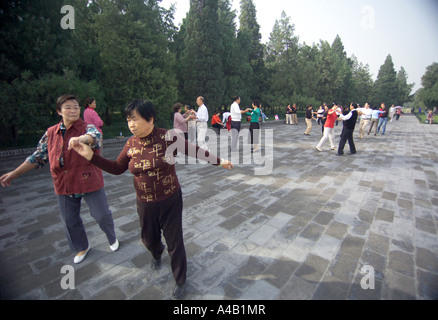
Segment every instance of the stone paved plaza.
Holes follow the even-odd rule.
[[[188,263],[187,300],[279,300],[330,299],[349,300],[380,299],[387,300],[400,299],[429,300],[438,298],[438,125],[420,125],[414,116],[408,115],[389,124],[385,136],[372,134],[359,141],[357,129],[354,135],[358,154],[348,156],[348,143],[343,157],[337,157],[326,142],[321,153],[314,149],[321,136],[321,129],[315,123],[310,137],[303,135],[306,126],[301,118],[299,126],[287,126],[282,122],[263,124],[262,131],[273,133],[273,147],[266,139],[262,152],[249,162],[243,159],[249,153],[241,149],[234,171],[228,171],[206,164],[194,164],[180,157],[177,172],[182,188],[184,200],[183,224]],[[106,192],[115,223],[120,245],[118,252],[111,252],[105,236],[90,216],[87,204],[83,200],[82,215],[92,249],[83,263],[74,265],[61,221],[48,167],[34,170],[14,181],[10,188],[0,188],[0,299],[33,299],[121,300],[128,299],[169,300],[174,284],[169,257],[165,251],[161,270],[151,271],[151,257],[141,242],[132,177],[129,171],[118,177],[104,173]],[[25,156],[1,158],[0,175],[20,165]],[[74,289],[63,289],[61,284],[66,273],[60,273],[64,265],[74,267]],[[105,143],[104,155],[115,160],[124,143]],[[261,168],[263,156],[271,159],[272,169],[268,174],[256,175],[256,170]],[[335,127],[337,143],[342,125]],[[227,151],[228,147],[221,144],[220,151]]]

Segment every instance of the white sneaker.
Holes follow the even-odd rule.
[[[110,245],[111,252],[112,250],[113,252],[117,251],[119,247],[119,242],[117,238],[116,241],[114,244]]]
[[[316,151],[317,150],[320,152],[322,152],[322,149],[318,147],[316,147]]]
[[[87,254],[91,248],[89,246],[82,255],[76,255],[74,259],[74,263],[77,264],[81,263],[85,258]]]

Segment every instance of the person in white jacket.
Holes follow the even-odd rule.
[[[206,150],[209,151],[209,149],[205,139],[208,127],[207,122],[208,124],[209,117],[208,110],[204,103],[204,98],[200,95],[197,99],[196,103],[197,103],[199,107],[197,112],[196,114],[197,136],[197,143],[201,148]]]

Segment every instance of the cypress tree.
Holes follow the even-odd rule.
[[[225,84],[222,56],[224,52],[222,42],[220,36],[218,22],[218,0],[190,0],[190,9],[186,19],[185,49],[181,57],[182,67],[183,90],[182,95],[185,100],[194,102],[197,96],[203,96],[210,113],[220,106],[224,98]]]
[[[396,82],[396,78],[397,74],[394,68],[394,64],[391,55],[388,55],[383,65],[380,67],[377,78],[373,86],[370,102],[373,105],[378,106],[382,101],[389,105],[397,103],[398,91],[398,86]]]

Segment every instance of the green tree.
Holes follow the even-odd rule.
[[[1,139],[4,145],[17,145],[20,135],[34,130],[45,129],[53,117],[53,109],[49,107],[57,98],[56,94],[64,94],[68,92],[79,94],[81,92],[65,91],[61,92],[58,88],[85,91],[86,87],[79,85],[71,87],[62,81],[72,81],[76,83],[88,83],[91,79],[83,81],[77,75],[86,70],[86,65],[93,59],[83,53],[89,51],[76,35],[77,29],[63,29],[61,22],[64,15],[60,13],[63,5],[68,4],[75,6],[77,14],[82,13],[82,7],[87,7],[77,0],[55,2],[47,0],[19,1],[10,0],[1,2],[0,16],[0,85],[2,98],[0,103],[1,125]],[[15,112],[10,111],[12,105]],[[96,88],[97,83],[93,82]]]
[[[58,75],[51,73],[36,78],[28,71],[24,72],[21,76],[10,83],[3,81],[0,84],[0,99],[5,106],[13,107],[13,112],[0,112],[0,141],[2,146],[17,146],[21,135],[34,134],[34,138],[31,142],[30,146],[36,146],[39,139],[48,127],[57,123],[60,119],[56,111],[56,101],[58,97],[66,93],[70,93],[75,94],[80,102],[85,100],[88,97],[94,97],[99,101],[103,100],[102,90],[96,81],[83,81],[72,71],[66,70],[63,75]]]
[[[408,79],[407,81],[408,76],[404,68],[402,66],[397,74],[396,79],[396,83],[398,87],[398,100],[394,103],[398,105],[402,105],[405,103],[410,101],[412,97],[411,96],[412,89],[414,85],[415,84],[408,84]]]
[[[316,59],[317,70],[318,74],[318,78],[317,91],[315,92],[315,96],[319,101],[323,101],[329,103],[334,102],[337,98],[335,92],[335,86],[333,85],[336,79],[338,70],[336,68],[336,56],[330,45],[327,41],[320,41],[319,46],[319,52]]]
[[[422,88],[418,90],[415,96],[415,102],[424,109],[431,109],[438,106],[438,63],[434,62],[434,63],[428,66],[424,75],[423,75],[421,80],[422,84]]]
[[[171,120],[171,108],[177,97],[177,89],[174,54],[170,52],[168,39],[169,33],[168,20],[163,21],[162,12],[156,1],[128,0],[119,1],[109,0],[98,0],[94,1],[99,7],[99,11],[95,18],[95,27],[102,69],[100,77],[103,90],[111,110],[116,111],[123,110],[127,103],[134,99],[147,99],[154,103],[157,108],[157,125],[166,126]]]
[[[218,0],[190,0],[190,9],[185,21],[186,25],[185,30],[184,49],[181,55],[183,89],[182,96],[185,101],[195,101],[196,97],[202,95],[206,100],[206,105],[211,112],[220,107],[224,97],[226,82],[224,76],[223,61],[222,56],[224,53],[223,42],[221,41],[218,22]]]
[[[356,102],[360,104],[360,105],[364,105],[368,100],[373,86],[373,81],[369,69],[369,65],[364,65],[358,61],[354,55],[352,58],[353,65],[352,68],[352,93],[351,102]]]
[[[236,22],[235,24],[236,12],[231,10],[231,5],[230,0],[219,0],[218,13],[218,32],[220,35],[224,52],[222,56],[222,61],[225,83],[225,87],[223,99],[220,103],[220,106],[228,106],[232,103],[230,97],[237,95],[241,95],[243,102],[247,100],[247,87],[244,78],[250,71],[249,66],[246,62],[244,53],[241,49],[236,37]]]
[[[340,103],[346,104],[351,102],[352,90],[352,66],[353,62],[348,58],[346,53],[341,39],[339,35],[337,35],[331,46],[334,56],[334,71],[335,75],[332,83],[332,87],[334,99]]]
[[[0,3],[0,79],[10,82],[19,77],[23,71],[29,71],[35,76],[53,72],[61,74],[64,69],[75,70],[78,62],[75,52],[75,43],[73,39],[71,30],[63,30],[60,23],[63,15],[59,13],[65,1],[58,1],[54,4],[51,0],[34,0],[30,1],[6,0]]]
[[[240,0],[240,8],[241,12],[239,18],[240,25],[237,37],[241,53],[244,57],[244,61],[245,67],[242,76],[246,85],[246,91],[249,98],[261,98],[261,96],[266,89],[265,74],[264,49],[261,40],[260,26],[257,20],[257,11],[255,6],[253,0]],[[246,65],[248,63],[249,63],[250,70]]]
[[[267,47],[266,58],[266,64],[269,74],[269,101],[275,105],[280,105],[285,107],[289,103],[292,96],[297,93],[298,84],[297,79],[298,67],[297,69],[298,59],[298,37],[294,34],[295,26],[290,21],[290,17],[287,17],[285,12],[283,11],[280,19],[275,22]]]
[[[394,64],[391,55],[388,55],[383,65],[380,67],[377,78],[373,86],[370,98],[370,104],[375,106],[380,105],[381,102],[384,102],[388,105],[395,104],[398,100],[399,88],[397,82],[396,83],[397,74],[394,68]]]

